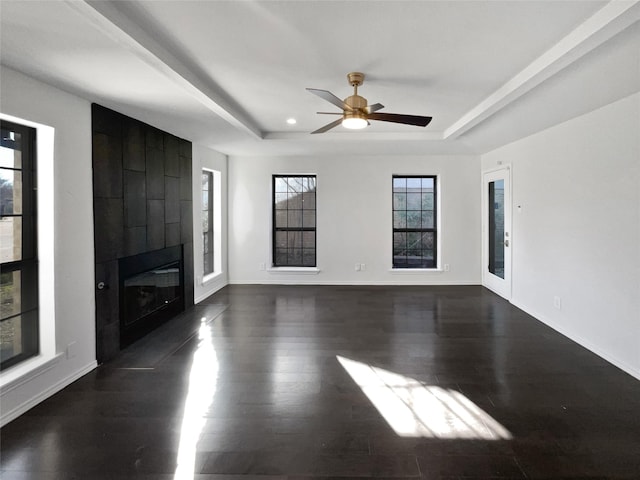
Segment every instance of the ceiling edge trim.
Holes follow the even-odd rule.
[[[211,79],[203,79],[130,18],[123,14],[114,2],[87,0],[82,1],[66,0],[68,5],[88,20],[100,31],[143,61],[173,81],[194,98],[212,112],[240,130],[250,134],[253,138],[262,139],[263,133],[257,124],[237,106],[219,86],[213,84]]]
[[[332,132],[327,135],[312,135],[308,132],[291,132],[278,131],[274,132],[266,132],[263,139],[276,141],[281,140],[293,140],[320,141],[324,142],[328,139],[335,141],[387,141],[391,140],[406,141],[443,141],[443,136],[442,132],[377,132],[373,133],[364,131],[360,132],[347,131],[343,132]]]
[[[580,58],[604,43],[640,19],[640,0],[613,0],[563,38],[555,45],[531,63],[502,86],[444,131],[444,139],[453,139],[463,134],[548,79]]]

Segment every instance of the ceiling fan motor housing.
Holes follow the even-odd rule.
[[[344,99],[344,103],[351,107],[355,111],[360,110],[364,110],[368,104],[365,98],[358,95],[353,95]]]
[[[365,110],[368,104],[366,99],[363,97],[358,95],[357,89],[364,81],[364,74],[360,72],[352,72],[347,75],[349,83],[354,87],[354,94],[344,99],[344,103],[353,109],[352,111],[344,110],[344,119],[348,119],[357,118],[366,120],[366,114]]]
[[[367,100],[359,95],[353,95],[344,99],[344,103],[351,107],[354,110],[350,111],[345,109],[343,112],[343,117],[345,120],[350,119],[358,119],[367,120],[366,114],[364,109],[367,107]],[[369,123],[365,124],[365,126]]]

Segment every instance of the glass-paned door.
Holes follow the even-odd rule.
[[[483,186],[483,284],[505,298],[509,299],[511,295],[511,225],[510,172],[508,168],[484,173]]]

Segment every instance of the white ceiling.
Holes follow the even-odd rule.
[[[481,153],[640,90],[640,3],[633,1],[481,1],[238,1],[55,1],[33,2],[2,0],[0,6],[2,64],[201,144],[231,155]],[[367,75],[359,94],[385,105],[385,112],[434,116],[431,124],[424,128],[376,122],[362,132],[345,131],[340,127],[320,136],[308,134],[334,118],[314,114],[338,109],[305,91],[305,86],[329,90],[343,98],[352,93],[345,74],[360,70]],[[299,120],[293,127],[285,123],[289,116]],[[616,78],[607,77],[607,72],[616,71]]]

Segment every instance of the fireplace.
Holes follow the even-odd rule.
[[[166,321],[184,310],[184,279],[182,246],[177,246],[119,259],[120,297],[120,347],[123,348],[140,338]]]

